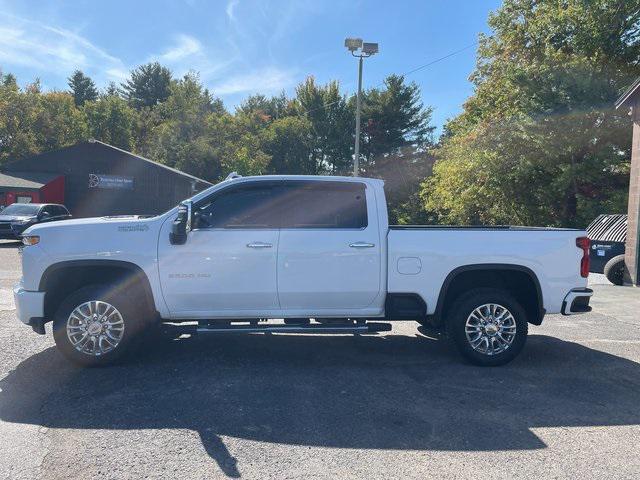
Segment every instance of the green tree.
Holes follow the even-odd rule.
[[[406,84],[403,76],[391,75],[384,80],[385,89],[376,88],[368,90],[363,97],[362,117],[363,121],[361,144],[361,149],[364,159],[364,169],[375,167],[375,161],[385,155],[395,154],[399,149],[410,145],[418,149],[423,149],[432,145],[432,137],[435,127],[430,124],[432,112],[432,108],[425,108],[421,100],[420,88],[414,83]]]
[[[243,174],[256,174],[263,173],[270,158],[261,149],[261,128],[257,128],[246,118],[241,115],[233,116],[227,113],[219,100],[213,99],[209,92],[202,86],[197,74],[191,73],[181,79],[172,83],[170,95],[165,102],[155,107],[157,124],[147,125],[148,138],[146,142],[145,149],[147,155],[166,164],[209,180],[216,181],[231,170],[236,170]]]
[[[110,81],[106,88],[104,90],[102,94],[102,96],[120,96],[120,92],[115,82],[114,81]]]
[[[53,92],[41,93],[37,81],[21,90],[11,81],[9,85],[0,85],[0,163],[22,158],[42,152],[58,149],[75,143],[87,137],[86,119],[83,112],[76,107],[71,95],[64,92]]]
[[[237,112],[241,114],[260,113],[267,116],[271,119],[275,120],[291,114],[289,106],[290,102],[283,91],[280,95],[269,98],[261,94],[251,95],[237,107]]]
[[[220,171],[219,165],[211,165],[207,172],[206,160],[207,150],[206,146],[208,142],[207,135],[208,115],[212,113],[212,105],[210,95],[206,93],[197,75],[189,74],[171,85],[169,94],[163,103],[156,106],[154,110],[157,115],[155,119],[157,125],[149,125],[149,145],[147,154],[152,158],[174,167],[184,169],[189,173],[209,178],[219,175]]]
[[[171,92],[172,73],[168,68],[161,66],[157,61],[140,66],[132,71],[128,80],[122,84],[123,93],[128,102],[135,108],[152,107],[167,100]]]
[[[44,152],[59,149],[87,139],[88,133],[86,118],[83,111],[76,107],[73,97],[68,92],[55,92],[39,93],[38,106],[32,127],[37,141],[37,152]]]
[[[330,82],[323,86],[317,85],[313,77],[309,77],[296,88],[296,98],[292,105],[293,113],[301,116],[310,122],[312,133],[312,152],[311,157],[313,168],[312,174],[330,173],[334,174],[345,173],[350,169],[352,152],[354,124],[354,110],[350,108],[345,95],[340,92],[338,81]]]
[[[267,172],[275,174],[310,174],[314,172],[315,168],[312,157],[312,128],[310,123],[307,119],[294,116],[287,116],[276,120],[270,124],[265,136],[264,150],[271,158]]]
[[[35,131],[33,127],[40,108],[38,93],[20,91],[15,81],[7,81],[8,74],[3,77],[2,85],[0,85],[0,165],[5,163],[9,160],[14,160],[38,153],[39,149]]]
[[[135,129],[137,117],[136,111],[129,106],[125,100],[117,96],[109,95],[111,96],[105,96],[96,101],[86,103],[84,109],[87,119],[90,136],[96,139],[126,150],[133,150],[135,143]]]
[[[92,79],[85,75],[80,70],[76,70],[71,77],[68,78],[68,84],[76,106],[82,106],[88,101],[92,101],[98,99],[98,92]]]
[[[17,79],[13,74],[9,73],[5,75],[0,75],[0,78],[3,86],[11,88],[15,90],[18,90]]]
[[[363,94],[361,150],[361,171],[366,175],[384,179],[388,198],[390,218],[391,223],[427,223],[432,221],[421,207],[419,193],[421,180],[431,174],[433,159],[428,150],[433,144],[432,136],[435,128],[431,124],[432,109],[423,105],[419,88],[415,83],[406,84],[402,76],[391,75],[385,79],[383,88],[372,88]],[[351,99],[354,109],[356,99]]]
[[[630,150],[630,121],[625,112],[614,112],[613,103],[620,92],[640,71],[640,1],[524,0],[506,0],[501,8],[491,15],[489,23],[495,33],[490,37],[481,37],[476,70],[472,76],[476,93],[465,103],[463,113],[448,123],[441,147],[436,151],[437,160],[433,177],[425,182],[422,193],[425,206],[446,221],[466,223],[529,223],[584,227],[596,213],[623,211]]]

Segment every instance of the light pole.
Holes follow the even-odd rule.
[[[377,43],[368,43],[359,38],[347,38],[344,43],[346,48],[350,51],[353,56],[358,58],[358,85],[356,105],[356,122],[355,141],[354,158],[353,175],[358,177],[359,169],[360,132],[361,128],[361,101],[362,79],[363,59],[378,53],[379,49]]]

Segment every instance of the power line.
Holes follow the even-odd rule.
[[[472,44],[466,46],[448,54],[444,56],[429,62],[425,64],[415,68],[405,73],[401,74],[401,76],[407,76],[435,64],[440,62],[465,51],[478,45],[480,43],[477,41]]]
[[[443,56],[428,62],[413,69],[406,72],[399,75],[405,77],[438,63],[452,57],[478,45],[480,41],[475,41],[475,42],[452,52]],[[338,103],[344,99],[340,99],[323,105],[300,113],[299,115],[305,115],[325,108]],[[384,85],[384,81],[374,86],[375,87],[379,87]],[[353,97],[356,94],[352,94],[349,98]]]

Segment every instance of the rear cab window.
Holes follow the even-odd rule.
[[[365,229],[368,224],[365,184],[358,182],[304,181],[285,181],[281,200],[284,210],[282,217],[282,228],[293,229]]]

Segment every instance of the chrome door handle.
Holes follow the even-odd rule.
[[[375,244],[366,242],[355,242],[348,245],[352,248],[370,248],[375,247]]]
[[[252,242],[245,245],[249,248],[259,249],[266,248],[271,248],[273,245],[269,243],[259,242]]]

